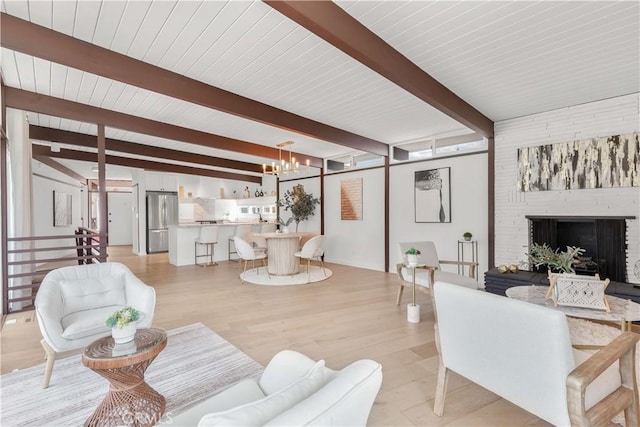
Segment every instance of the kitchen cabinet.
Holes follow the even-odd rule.
[[[146,189],[149,191],[169,191],[173,192],[177,191],[177,180],[175,175],[160,173],[146,172]]]

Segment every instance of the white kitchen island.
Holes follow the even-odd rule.
[[[169,260],[170,264],[178,266],[195,265],[195,239],[200,235],[200,229],[204,226],[219,226],[218,242],[214,248],[214,261],[228,261],[228,239],[234,235],[237,227],[235,226],[248,223],[232,223],[212,224],[186,223],[185,224],[173,225],[169,225]],[[252,223],[252,232],[259,232],[261,223]],[[202,244],[198,254],[204,254],[205,247]]]

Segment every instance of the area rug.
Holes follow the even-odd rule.
[[[325,280],[332,276],[332,272],[329,268],[322,269],[321,267],[311,266],[310,269],[310,280],[305,267],[301,267],[298,274],[291,276],[277,276],[271,275],[269,278],[263,266],[258,269],[250,269],[241,274],[241,279],[246,282],[261,285],[298,285]]]
[[[264,368],[243,352],[202,324],[199,323],[168,331],[168,344],[148,368],[145,377],[146,382],[166,398],[167,402],[166,414],[177,415],[189,407],[247,378],[257,378]],[[41,389],[44,372],[44,364],[0,376],[2,407],[0,415],[0,426],[80,426],[93,413],[108,391],[108,381],[82,364],[80,354],[55,361],[50,388]]]

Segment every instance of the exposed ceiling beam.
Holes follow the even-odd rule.
[[[106,138],[106,150],[171,160],[246,171],[259,173],[263,172],[262,165],[232,160],[158,147],[135,143],[116,139]],[[36,140],[63,143],[65,144],[93,148],[97,148],[97,136],[32,125],[29,125],[29,139]]]
[[[48,157],[44,156],[33,156],[33,158],[42,163],[70,177],[81,182],[81,183],[86,184],[87,180],[86,178],[71,169]]]
[[[279,149],[256,144],[156,121],[66,100],[19,89],[13,88],[7,86],[5,90],[6,103],[7,107],[50,115],[88,123],[99,123],[107,126],[143,134],[230,151],[272,159],[279,160]],[[297,159],[310,159],[310,165],[316,167],[323,167],[322,159],[298,153],[293,153]]]
[[[486,137],[493,137],[494,125],[492,121],[432,77],[333,2],[329,1],[300,1],[264,0],[270,6],[289,18],[384,77],[461,123]]]
[[[250,182],[262,184],[262,176],[246,175],[228,172],[205,169],[179,165],[175,164],[165,163],[107,155],[106,162],[108,164],[165,172],[177,173],[202,176],[225,179]],[[98,154],[85,152],[66,150],[59,152],[51,152],[48,146],[32,145],[32,157],[42,156],[92,162],[96,162]]]
[[[0,45],[3,47],[125,83],[227,113],[340,145],[384,156],[388,156],[388,146],[381,142],[306,118],[230,92],[92,44],[83,41],[1,12]]]

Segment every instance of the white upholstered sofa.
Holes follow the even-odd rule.
[[[50,271],[42,281],[35,299],[36,316],[43,338],[41,342],[47,354],[47,362],[43,387],[48,387],[56,354],[85,347],[98,338],[110,335],[110,329],[105,324],[105,320],[115,311],[127,305],[131,306],[141,312],[141,319],[138,323],[139,328],[149,327],[152,322],[155,306],[155,289],[140,281],[124,264],[108,262],[65,267]]]
[[[380,364],[371,360],[359,360],[338,371],[325,367],[323,360],[316,362],[297,352],[289,350],[284,350],[275,355],[265,369],[259,380],[247,379],[179,414],[165,414],[162,422],[168,425],[197,426],[305,426],[310,425],[333,426],[364,426],[382,382],[382,373]]]
[[[629,332],[625,332],[593,356],[572,348],[566,317],[562,312],[533,304],[442,282],[435,282],[433,293],[436,312],[440,366],[433,413],[443,415],[448,373],[450,369],[554,425],[604,425],[625,408],[626,426],[638,425],[638,393],[635,370],[635,347],[640,335]],[[609,395],[613,396],[611,401],[602,400]]]

